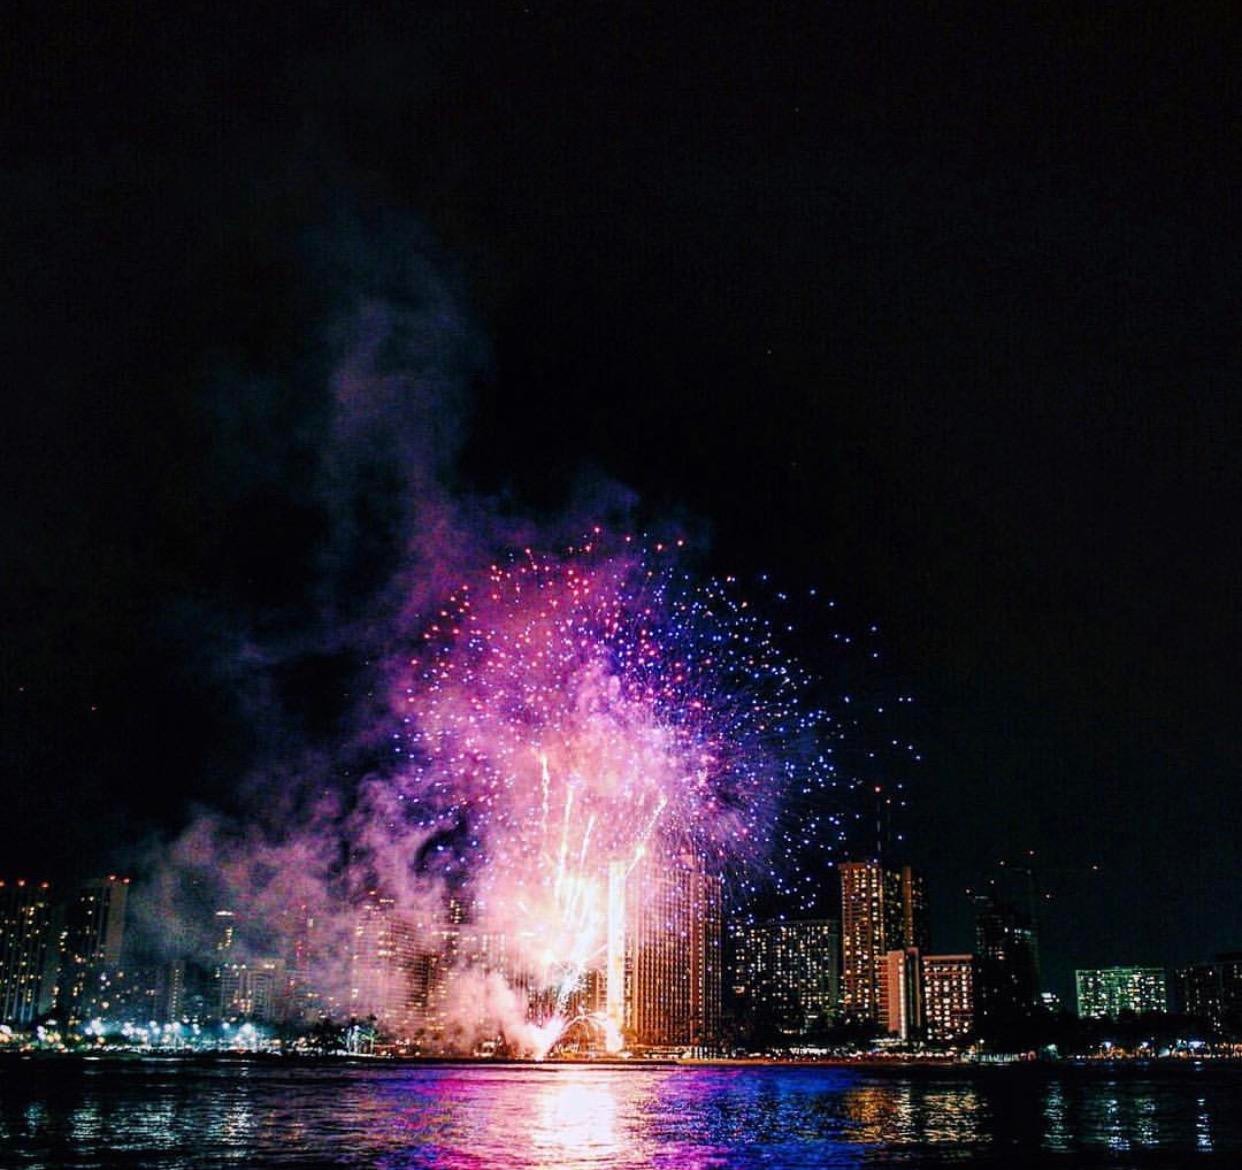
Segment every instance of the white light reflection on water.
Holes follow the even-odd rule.
[[[220,1136],[227,1145],[238,1147],[247,1145],[254,1135],[257,1123],[253,1112],[245,1100],[234,1100],[223,1113],[220,1126]]]
[[[1211,1120],[1207,1108],[1206,1100],[1201,1096],[1197,1098],[1196,1127],[1196,1146],[1198,1150],[1205,1152],[1211,1152],[1213,1148]]]
[[[1064,1152],[1070,1149],[1070,1137],[1066,1123],[1066,1101],[1060,1082],[1053,1081],[1049,1086],[1044,1098],[1043,1111],[1045,1126],[1044,1144],[1047,1149],[1057,1152]]]
[[[102,1130],[99,1105],[92,1100],[74,1109],[70,1116],[70,1135],[73,1141],[84,1146],[90,1146],[100,1137]]]
[[[1133,1124],[1134,1140],[1137,1145],[1149,1148],[1156,1148],[1160,1145],[1159,1136],[1156,1099],[1152,1093],[1145,1092],[1136,1098],[1134,1103],[1135,1115]]]
[[[27,1131],[33,1134],[37,1134],[48,1126],[49,1112],[47,1106],[43,1101],[29,1103],[24,1112],[24,1118]]]
[[[1124,1124],[1119,1114],[1119,1106],[1117,1100],[1112,1100],[1105,1104],[1110,1119],[1106,1133],[1106,1143],[1109,1149],[1114,1152],[1127,1152],[1130,1148],[1131,1142],[1125,1131]]]
[[[557,1077],[540,1086],[536,1096],[536,1117],[530,1131],[530,1142],[536,1151],[553,1155],[551,1163],[559,1165],[567,1158],[579,1163],[616,1161],[625,1151],[618,1126],[618,1106],[615,1083],[593,1083],[571,1073],[568,1077]]]

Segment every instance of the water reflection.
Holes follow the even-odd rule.
[[[981,1127],[984,1105],[977,1091],[971,1084],[946,1084],[895,1080],[882,1080],[849,1090],[843,1097],[843,1111],[847,1121],[845,1132],[852,1140],[868,1144],[949,1144],[970,1145],[988,1140]]]
[[[983,1100],[972,1086],[954,1086],[924,1093],[918,1128],[928,1142],[967,1145],[986,1140],[983,1125],[986,1110]]]
[[[1045,1128],[1044,1147],[1052,1151],[1062,1153],[1070,1149],[1070,1134],[1067,1123],[1066,1101],[1061,1085],[1058,1081],[1053,1081],[1048,1087],[1044,1096],[1043,1109]]]
[[[153,1067],[114,1063],[84,1074],[79,1065],[49,1063],[21,1076],[0,1065],[0,1127],[4,1155],[20,1165],[81,1165],[183,1168],[222,1163],[251,1166],[318,1163],[406,1170],[523,1167],[574,1170],[655,1166],[661,1170],[705,1170],[716,1167],[851,1167],[896,1164],[936,1166],[1005,1162],[1009,1151],[1033,1151],[1124,1166],[1155,1151],[1179,1167],[1221,1156],[1224,1164],[1242,1164],[1242,1072],[1101,1075],[1095,1070],[864,1070],[853,1068],[684,1068],[573,1066],[256,1065],[248,1069],[171,1063]]]
[[[1120,1104],[1116,1097],[1110,1095],[1102,1100],[1099,1107],[1102,1117],[1101,1128],[1109,1149],[1115,1152],[1122,1152],[1128,1149],[1130,1145],[1120,1112]]]
[[[223,1112],[219,1127],[220,1137],[224,1144],[232,1146],[245,1146],[254,1133],[256,1123],[253,1113],[245,1101],[233,1101]]]
[[[606,1163],[619,1159],[624,1152],[618,1127],[616,1085],[608,1082],[587,1082],[582,1076],[550,1079],[538,1089],[536,1109],[537,1119],[530,1132],[530,1142],[536,1151],[553,1154],[552,1164],[564,1164],[567,1160],[582,1163],[593,1161]]]
[[[1154,1148],[1159,1146],[1157,1115],[1157,1104],[1153,1093],[1145,1092],[1135,1099],[1134,1110],[1135,1114],[1133,1126],[1135,1143],[1140,1146]]]
[[[1206,1100],[1202,1097],[1198,1097],[1196,1103],[1196,1148],[1203,1152],[1211,1152],[1213,1148],[1211,1127],[1209,1115],[1206,1106]]]
[[[41,1101],[30,1102],[23,1113],[27,1130],[32,1133],[37,1133],[48,1124],[49,1115],[47,1105]]]
[[[885,1134],[891,1132],[897,1095],[887,1090],[887,1085],[867,1085],[846,1094],[844,1109],[851,1130],[857,1140],[874,1143],[883,1140]]]
[[[87,1102],[73,1111],[70,1117],[70,1132],[74,1141],[85,1146],[91,1145],[101,1134],[101,1124],[98,1104],[94,1102]]]

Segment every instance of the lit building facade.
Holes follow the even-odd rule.
[[[915,950],[926,945],[925,897],[922,880],[909,866],[892,872],[876,861],[843,862],[838,865],[841,888],[842,1011],[849,1017],[888,1025],[890,1015],[889,1002],[888,956],[891,951]]]
[[[286,972],[282,1009],[283,1017],[289,1021],[307,1023],[319,1018],[326,1008],[321,989],[313,977],[314,968],[322,961],[317,949],[324,941],[315,915],[306,903],[282,912],[280,935],[285,941],[284,949]]]
[[[904,866],[895,874],[900,887],[901,927],[900,942],[907,949],[927,950],[930,942],[928,923],[925,884],[922,876],[908,866]],[[890,890],[892,881],[890,877]]]
[[[56,975],[56,951],[53,925],[53,907],[49,884],[19,881],[0,881],[0,1022],[26,1029],[51,1007]]]
[[[918,949],[912,947],[886,952],[882,969],[880,1004],[880,1021],[888,1033],[903,1040],[921,1038],[924,1025],[922,974]]]
[[[720,1043],[722,890],[720,878],[707,873],[692,858],[664,862],[649,855],[636,863],[614,862],[609,868],[609,908],[604,994],[608,1018],[620,1034],[635,1048],[675,1048],[711,1051]]]
[[[933,1043],[944,1044],[960,1043],[974,1035],[974,956],[967,954],[927,955],[922,957],[923,1002],[926,1038]]]
[[[1214,1032],[1235,1036],[1242,1036],[1242,951],[1216,955],[1215,961],[1195,964],[1178,969],[1174,976],[1174,988],[1178,1009],[1186,1014],[1208,1023]]]
[[[374,1017],[380,1028],[397,1036],[411,1036],[418,1024],[419,1010],[414,979],[418,953],[415,922],[397,910],[393,899],[370,891],[359,907],[351,941],[348,1012],[358,1018]]]
[[[1174,973],[1173,985],[1179,1010],[1185,1014],[1210,1024],[1214,1031],[1220,1031],[1222,1020],[1222,998],[1219,971],[1215,963],[1199,963],[1177,969]]]
[[[173,1022],[181,1020],[188,1013],[189,1007],[187,976],[187,963],[183,958],[168,963],[164,966],[162,992],[162,1022]]]
[[[778,1031],[791,1035],[807,1035],[830,1026],[838,1013],[840,996],[840,925],[833,919],[735,923],[731,931],[732,955],[731,987],[737,1010],[752,1020],[770,1021]]]
[[[1082,1018],[1116,1018],[1123,1010],[1138,1013],[1163,1012],[1168,1011],[1168,992],[1166,972],[1159,967],[1113,967],[1100,969],[1075,970],[1075,979],[1078,1015]]]
[[[876,862],[845,862],[838,866],[841,885],[842,927],[842,1006],[845,1013],[853,1018],[877,1020],[879,1015],[882,956],[887,952],[886,883],[884,869]]]
[[[1242,952],[1230,952],[1217,955],[1215,965],[1220,973],[1223,1009],[1227,1021],[1242,1022]]]
[[[277,1022],[284,1018],[287,980],[285,962],[275,958],[257,958],[249,961],[226,964],[220,972],[221,1016],[227,1018],[243,1017],[266,1022]]]
[[[1231,952],[1217,955],[1214,965],[1219,973],[1220,989],[1220,1021],[1219,1030],[1228,1035],[1242,1038],[1242,952]]]
[[[84,882],[66,905],[59,940],[59,973],[56,996],[56,1008],[68,1029],[77,1029],[95,1016],[105,1015],[112,1009],[123,946],[129,879],[110,876]]]

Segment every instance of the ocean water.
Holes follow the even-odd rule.
[[[1242,1069],[1206,1065],[1173,1069],[1101,1068],[882,1069],[790,1067],[624,1067],[573,1065],[428,1065],[368,1062],[303,1064],[256,1061],[6,1059],[0,1063],[0,1165],[7,1167],[221,1167],[362,1166],[387,1168],[542,1167],[562,1169],[627,1167],[699,1168],[921,1166],[1242,1166]]]

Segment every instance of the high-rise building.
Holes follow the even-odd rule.
[[[889,871],[878,861],[843,862],[838,865],[841,887],[842,1009],[847,1016],[887,1024],[889,1015],[888,1002],[887,956],[890,951],[915,949],[926,945],[925,897],[921,878],[907,866],[898,871]]]
[[[71,1030],[77,1029],[93,1017],[106,1014],[112,1006],[113,984],[121,963],[129,879],[111,876],[84,882],[64,907],[59,943],[60,968],[56,999],[62,1022]]]
[[[842,930],[842,1005],[846,1014],[855,1018],[878,1019],[880,1006],[881,958],[888,951],[885,870],[876,862],[845,862],[838,866],[841,884]]]
[[[719,877],[707,873],[694,858],[663,860],[650,854],[636,863],[614,862],[609,868],[609,907],[606,977],[606,1013],[619,1032],[637,1047],[713,1049],[720,1041],[722,889]]]
[[[690,951],[691,979],[691,1043],[703,1051],[715,1051],[721,1040],[722,997],[724,976],[723,935],[723,883],[719,876],[705,873],[699,865],[690,871],[691,899],[692,909]]]
[[[922,973],[918,948],[911,947],[887,952],[884,958],[880,994],[880,1021],[888,1033],[903,1040],[921,1038],[924,1026]]]
[[[111,973],[107,981],[108,1003],[106,1013],[109,1020],[142,1024],[167,1022],[164,1016],[164,968],[157,964],[137,964],[127,959],[126,966]]]
[[[0,1022],[26,1028],[51,1007],[55,983],[57,957],[53,929],[53,905],[48,882],[0,881]]]
[[[939,1044],[960,1043],[974,1034],[974,959],[972,955],[955,954],[951,955],[925,955],[922,959],[924,1014],[927,1040]]]
[[[351,941],[349,1002],[348,1009],[351,1015],[361,1018],[374,1016],[381,1029],[399,1037],[408,1037],[414,1033],[419,1012],[414,977],[418,955],[415,923],[411,918],[397,910],[393,899],[371,890],[359,907]]]
[[[214,913],[214,949],[218,961],[222,963],[230,960],[236,940],[237,926],[237,915],[232,909],[220,909]]]
[[[901,941],[905,948],[914,948],[924,952],[928,947],[930,940],[927,913],[925,884],[921,875],[916,873],[910,866],[903,866],[897,875],[900,884],[901,928]]]
[[[1242,953],[1227,953],[1218,955],[1214,961],[1195,964],[1177,969],[1174,973],[1173,987],[1175,1002],[1179,1011],[1207,1022],[1215,1033],[1242,1034]]]
[[[1217,954],[1214,964],[1219,972],[1221,1012],[1221,1026],[1223,1031],[1232,1036],[1242,1036],[1242,951]]]
[[[284,942],[286,974],[281,1011],[285,1019],[294,1022],[311,1023],[321,1015],[325,1007],[319,982],[313,977],[317,961],[317,945],[322,942],[322,932],[310,907],[304,903],[282,911],[279,936]]]
[[[257,958],[251,960],[228,963],[222,967],[220,981],[221,1002],[220,1013],[223,1018],[243,1017],[266,1022],[276,1022],[281,1019],[285,998],[286,972],[284,960],[276,958]]]
[[[1168,1011],[1168,995],[1166,973],[1162,967],[1113,967],[1111,968],[1077,970],[1075,974],[1078,1014],[1081,1018],[1114,1018],[1124,1011],[1140,1013]]]
[[[164,968],[162,1008],[161,1016],[162,1022],[170,1023],[181,1020],[188,1012],[188,997],[187,962],[183,959],[177,959],[166,964]]]
[[[777,1031],[790,1035],[807,1035],[827,1027],[835,1019],[839,1004],[840,927],[834,919],[794,921],[776,920],[752,923],[734,922],[730,933],[732,957],[731,986],[736,1009],[749,1020],[770,1023]]]
[[[974,897],[976,921],[975,1023],[980,1034],[987,1039],[1007,1037],[1034,1018],[1040,1009],[1040,975],[1037,932],[1029,897],[1027,907],[995,890]]]
[[[231,909],[224,908],[215,911],[212,922],[213,976],[215,983],[213,1014],[226,1018],[236,1014],[235,1002],[238,980],[233,970],[237,956],[235,949],[237,945],[237,914]]]

